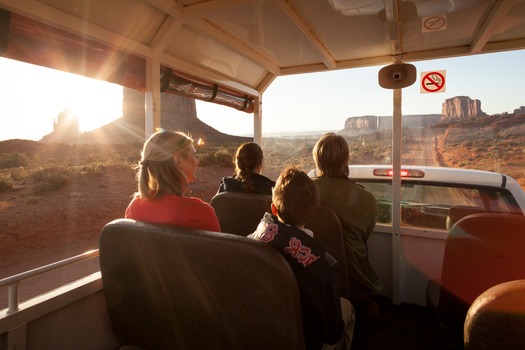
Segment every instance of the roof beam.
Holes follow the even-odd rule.
[[[232,49],[236,52],[248,59],[263,67],[274,74],[279,75],[280,71],[280,67],[272,61],[247,45],[247,44],[228,34],[218,26],[207,20],[196,20],[187,24],[192,27],[193,27],[199,31],[203,31],[209,34],[219,41],[222,44]]]
[[[290,3],[289,0],[280,0],[279,3],[281,7],[294,24],[298,27],[314,46],[320,54],[323,62],[326,67],[330,69],[337,69],[337,63],[330,52],[304,19],[296,10]]]
[[[266,90],[276,77],[276,75],[269,73],[262,79],[262,80],[257,87],[257,90],[261,92],[262,93]]]
[[[491,38],[501,21],[510,13],[510,11],[516,3],[516,0],[502,0],[494,3],[493,7],[490,10],[485,20],[480,27],[475,35],[473,40],[471,44],[471,53],[478,53],[482,52],[483,48]]]
[[[209,20],[199,18],[209,16],[216,12],[219,12],[254,0],[217,0],[205,2],[185,7],[171,8],[170,5],[174,1],[158,0],[146,0],[151,4],[179,20],[175,23],[168,19],[165,24],[166,28],[163,27],[159,32],[158,42],[152,43],[153,48],[155,52],[163,51],[169,44],[168,37],[180,29],[183,23],[199,31],[209,34],[216,39],[219,43],[228,47],[244,57],[263,67],[274,75],[280,75],[280,67],[271,60],[258,52],[245,43],[227,33]],[[161,43],[161,37],[165,38]]]
[[[397,0],[384,0],[385,10],[385,19],[388,26],[389,30],[391,49],[392,56],[396,56],[402,53],[402,44],[400,24],[399,9],[398,5]]]
[[[101,27],[73,16],[34,0],[26,0],[22,1],[16,0],[0,0],[0,3],[8,10],[34,20],[77,35],[84,38],[90,39],[128,53],[131,53],[140,57],[148,57],[152,54],[150,47],[126,37],[120,35]]]
[[[208,17],[214,13],[221,12],[226,10],[232,7],[236,7],[245,3],[253,2],[253,0],[214,0],[187,6],[183,8],[184,15],[188,17]]]
[[[183,6],[178,3],[177,1],[169,0],[146,0],[149,4],[164,12],[170,16],[178,19],[183,17]]]
[[[169,44],[174,35],[179,31],[182,26],[183,22],[182,20],[177,20],[172,17],[168,17],[159,30],[151,42],[150,45],[154,54],[159,54],[164,51]]]

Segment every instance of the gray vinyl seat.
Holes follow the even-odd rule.
[[[267,244],[244,237],[177,227],[167,227],[124,219],[120,219],[107,224],[103,229],[100,238],[100,265],[105,297],[114,333],[127,345],[133,345],[152,350],[170,349],[304,349],[299,292],[293,272],[283,257],[273,248]]]
[[[212,199],[210,203],[214,209],[221,227],[221,231],[237,235],[246,236],[254,232],[262,218],[265,212],[271,212],[271,205],[272,199],[271,195],[267,195],[232,192],[222,192],[215,195]]]
[[[515,280],[496,285],[490,288],[477,297],[469,309],[466,318],[464,329],[464,350],[476,350],[489,349],[493,350],[520,349],[525,349],[525,280]]]
[[[452,227],[446,240],[441,279],[431,281],[427,288],[427,304],[431,309],[435,310],[440,321],[444,324],[462,331],[467,311],[476,298],[488,288],[503,282],[519,279],[525,279],[525,215],[487,213],[469,215],[460,220]]]
[[[469,215],[487,213],[490,211],[480,207],[468,206],[452,206],[449,210],[446,220],[446,229],[449,231],[456,222],[465,217]]]
[[[337,260],[339,264],[341,296],[348,299],[349,297],[349,283],[347,271],[346,260],[345,246],[343,238],[343,230],[339,219],[336,213],[328,205],[321,203],[316,210],[314,214],[305,226],[310,229],[311,229],[314,234],[314,238],[326,248],[329,254]]]

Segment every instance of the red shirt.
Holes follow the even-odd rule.
[[[207,203],[198,198],[190,197],[182,197],[175,195],[168,195],[159,199],[149,200],[134,198],[128,206],[125,212],[125,217],[136,220],[153,223],[166,224],[187,227],[209,231],[220,232],[220,226],[217,217],[213,208]]]

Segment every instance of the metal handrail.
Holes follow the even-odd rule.
[[[19,310],[19,283],[24,280],[67,266],[86,260],[94,258],[99,256],[99,249],[91,250],[79,255],[75,256],[53,263],[46,265],[24,272],[5,278],[0,280],[0,287],[8,286],[8,306],[7,315],[11,314]]]

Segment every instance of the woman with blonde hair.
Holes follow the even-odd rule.
[[[218,193],[227,191],[271,195],[272,193],[272,188],[275,184],[275,182],[262,175],[263,163],[263,152],[261,148],[257,143],[251,142],[247,142],[239,146],[235,155],[235,174],[223,178],[219,188]]]
[[[181,226],[211,231],[220,232],[220,226],[214,210],[210,205],[198,198],[184,196],[190,182],[195,181],[196,177],[195,173],[198,163],[192,138],[181,132],[167,131],[160,131],[155,133],[145,142],[141,155],[141,159],[137,167],[137,173],[138,191],[126,209],[125,217],[146,222]]]

